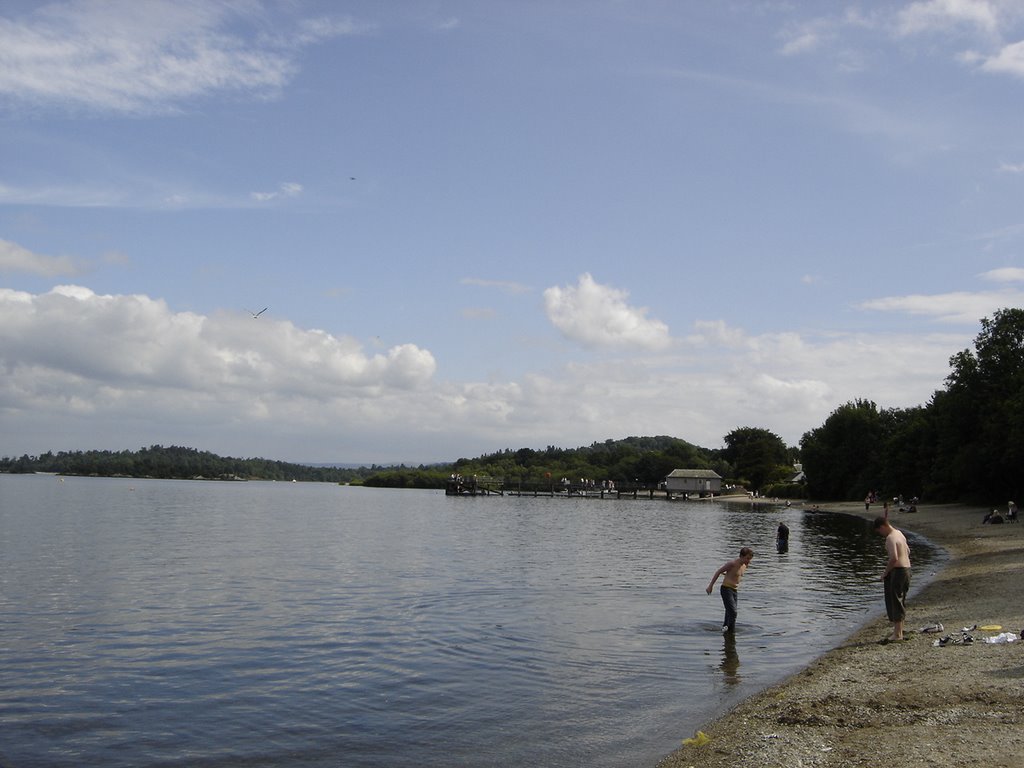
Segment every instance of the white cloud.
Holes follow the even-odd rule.
[[[496,288],[508,294],[520,294],[529,292],[532,290],[529,286],[513,281],[506,281],[490,280],[478,278],[462,278],[459,283],[465,285],[488,288]]]
[[[999,4],[983,0],[925,0],[912,3],[898,13],[897,30],[901,35],[910,35],[931,32],[947,33],[965,27],[991,36],[999,29],[1000,19]]]
[[[7,412],[40,409],[57,417],[66,411],[91,413],[102,419],[143,418],[150,401],[152,421],[173,424],[181,413],[221,426],[247,417],[281,423],[301,411],[303,422],[315,422],[356,407],[366,397],[387,398],[397,392],[411,392],[428,384],[437,366],[430,352],[411,344],[397,345],[383,354],[367,355],[356,341],[321,331],[299,329],[290,323],[238,314],[203,315],[171,311],[163,301],[140,295],[98,295],[81,286],[60,286],[39,296],[0,288],[0,366],[6,372],[0,384],[0,400]]]
[[[255,192],[251,193],[252,199],[258,202],[267,202],[279,199],[295,198],[301,194],[303,190],[303,185],[293,182],[285,182],[280,184],[278,190],[271,192]]]
[[[668,328],[663,322],[646,318],[647,309],[631,307],[626,303],[628,292],[595,283],[590,274],[582,274],[576,286],[552,287],[544,291],[545,308],[550,321],[565,337],[588,347],[622,347],[633,346],[648,349],[664,349],[671,344]]]
[[[844,43],[842,34],[852,29],[870,29],[878,27],[880,23],[880,15],[874,12],[866,13],[859,9],[850,7],[845,9],[838,15],[817,17],[794,23],[783,29],[780,35],[784,42],[780,52],[783,56],[793,56],[807,54],[821,51],[835,59],[840,69],[846,71],[856,71],[863,68],[862,54]]]
[[[0,204],[87,208],[110,208],[172,210],[193,209],[233,209],[250,208],[275,200],[295,198],[304,193],[303,185],[292,182],[281,183],[277,190],[252,192],[247,195],[233,192],[181,191],[169,192],[162,181],[134,178],[121,178],[115,183],[90,186],[78,183],[56,186],[16,187],[0,183]]]
[[[373,30],[373,25],[365,24],[360,24],[349,18],[318,17],[300,20],[296,32],[284,36],[278,40],[279,44],[287,46],[299,47],[342,36],[364,34]]]
[[[870,28],[876,25],[876,20],[855,8],[847,8],[841,14],[814,18],[792,25],[783,31],[781,35],[785,42],[781,50],[782,55],[790,56],[807,53],[826,48],[833,54],[838,53],[836,44],[840,34],[844,29],[855,28]]]
[[[1006,283],[1017,282],[1024,282],[1024,268],[1012,267],[1006,267],[987,271],[978,276],[987,281]]]
[[[434,27],[436,31],[449,31],[457,29],[461,26],[461,20],[457,17],[449,17],[447,19],[437,22]]]
[[[27,205],[44,205],[78,207],[103,207],[128,203],[125,193],[100,187],[89,187],[76,184],[57,186],[20,187],[8,185],[0,182],[0,204]]]
[[[824,42],[824,37],[818,25],[807,24],[788,34],[786,41],[781,50],[782,55],[790,56],[807,53],[818,49]]]
[[[992,315],[996,310],[1011,306],[1019,306],[1024,303],[1024,291],[1009,290],[998,292],[969,292],[965,291],[931,295],[913,295],[885,297],[863,302],[857,306],[863,309],[887,312],[898,312],[913,315],[930,317],[940,322],[976,325],[981,318]]]
[[[861,69],[864,54],[857,49],[857,43],[847,33],[855,29],[889,33],[902,42],[925,35],[946,40],[948,45],[968,38],[982,50],[960,50],[949,55],[961,62],[986,72],[1024,76],[1024,42],[1006,43],[1005,39],[1016,34],[1015,25],[1024,14],[1024,6],[1014,0],[920,0],[897,10],[876,9],[866,12],[848,8],[840,13],[805,20],[785,28],[780,36],[785,40],[780,52],[787,56],[821,52],[837,60],[841,68],[848,71]],[[862,51],[870,51],[870,46],[862,45]]]
[[[742,347],[746,342],[746,334],[739,329],[730,327],[725,321],[718,320],[716,321],[695,321],[694,326],[695,333],[687,337],[687,341],[691,344],[699,346],[708,346],[712,345],[733,348]]]
[[[79,266],[72,258],[65,256],[56,257],[37,254],[15,243],[0,239],[0,272],[25,272],[46,277],[67,276],[76,275],[79,271]]]
[[[699,321],[688,336],[663,355],[569,364],[548,374],[527,373],[517,381],[435,381],[437,365],[431,352],[411,344],[400,344],[381,354],[369,354],[354,340],[264,317],[257,321],[242,313],[201,314],[172,311],[164,301],[141,295],[99,295],[82,286],[63,286],[39,295],[0,288],[0,409],[5,414],[0,455],[84,448],[126,449],[156,443],[189,445],[221,453],[297,460],[436,461],[505,448],[584,445],[596,440],[646,434],[671,434],[713,448],[730,429],[747,424],[763,425],[795,445],[802,433],[821,424],[831,411],[848,400],[866,396],[885,408],[923,405],[948,374],[948,357],[968,344],[970,334],[839,334],[801,333],[752,334],[718,320]],[[598,286],[593,291],[605,297],[609,289]]]
[[[1018,42],[1003,47],[997,54],[985,58],[979,67],[984,71],[1001,74],[1008,74],[1024,78],[1024,42]]]
[[[778,433],[790,444],[796,444],[803,433],[820,425],[837,406],[858,398],[870,398],[883,407],[923,406],[948,374],[948,358],[969,343],[968,334],[820,334],[751,334],[718,321],[701,321],[680,355],[666,355],[654,360],[620,360],[569,364],[554,375],[529,375],[516,385],[476,385],[459,407],[472,407],[478,441],[484,436],[495,447],[535,447],[550,444],[571,447],[598,440],[635,435],[672,434],[707,447],[719,447],[723,436],[734,427],[753,423]],[[461,421],[458,412],[449,417]]]
[[[206,2],[202,0],[75,0],[48,4],[25,16],[0,18],[0,93],[27,103],[104,112],[147,113],[172,111],[183,103],[212,93],[230,92],[273,97],[298,71],[294,55],[297,46],[355,31],[351,23],[306,20],[293,35],[260,36],[245,32],[244,26],[260,22],[262,6],[258,3]]]
[[[1008,0],[925,0],[912,3],[898,13],[896,29],[899,35],[906,37],[924,34],[935,34],[952,37],[965,33],[981,39],[983,50],[968,50],[957,53],[954,57],[966,65],[976,67],[984,72],[1024,77],[1024,42],[1005,43],[1004,37],[1017,34],[1014,25],[1021,17],[1024,10],[1020,3]],[[1015,170],[1012,166],[1004,166],[1000,170]]]

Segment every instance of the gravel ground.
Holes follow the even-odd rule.
[[[730,713],[700,728],[709,739],[702,745],[684,745],[659,763],[658,768],[814,766],[831,767],[897,765],[904,767],[975,765],[996,768],[1024,765],[1024,640],[1002,645],[984,642],[1001,632],[972,630],[973,643],[933,645],[941,637],[962,638],[962,627],[997,625],[1019,636],[1024,628],[1024,525],[981,525],[984,509],[948,505],[921,506],[916,514],[892,513],[893,525],[925,536],[950,554],[950,562],[908,605],[906,643],[881,645],[877,642],[888,635],[890,626],[883,616],[861,628],[845,642],[787,680],[748,699]],[[821,509],[865,515],[863,504],[822,504]],[[943,633],[921,633],[919,629],[940,621],[944,627]]]

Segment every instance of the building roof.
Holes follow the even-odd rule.
[[[721,476],[712,470],[704,469],[674,469],[666,478],[685,478],[708,479],[721,479]]]

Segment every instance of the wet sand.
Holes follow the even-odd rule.
[[[906,767],[976,765],[997,768],[1024,765],[1024,640],[1003,645],[984,642],[1000,631],[971,630],[974,642],[933,646],[937,639],[948,635],[961,640],[963,627],[996,625],[1019,636],[1024,628],[1024,524],[982,525],[985,509],[955,505],[921,505],[916,513],[891,512],[892,525],[924,536],[950,554],[950,562],[907,604],[906,643],[880,645],[878,641],[891,633],[881,605],[882,585],[878,582],[880,618],[870,621],[835,649],[810,662],[804,670],[750,698],[725,715],[699,728],[708,738],[705,744],[682,746],[659,763],[658,768],[718,767],[875,766],[890,764]],[[883,511],[879,504],[866,513],[863,503],[820,504],[822,510],[849,513],[872,519]],[[945,629],[940,633],[923,633],[918,630],[940,621]],[[912,579],[928,578],[930,574],[914,573]],[[696,735],[681,732],[680,739]]]

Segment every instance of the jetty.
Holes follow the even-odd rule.
[[[557,481],[533,481],[511,480],[486,476],[474,476],[466,477],[454,475],[446,483],[445,492],[447,496],[523,496],[560,498],[619,499],[626,498],[641,499],[692,500],[700,498],[713,498],[713,493],[692,493],[670,490],[662,483],[654,485],[634,482],[605,483]]]

